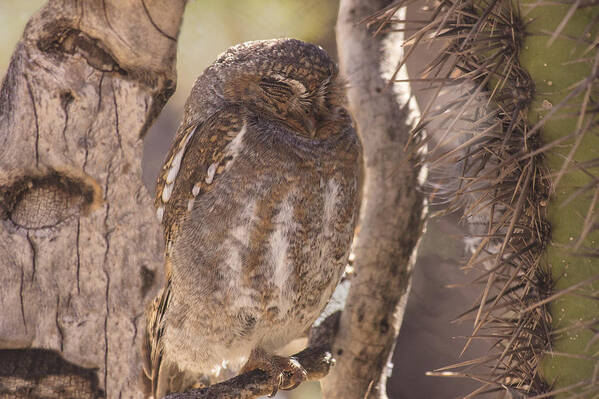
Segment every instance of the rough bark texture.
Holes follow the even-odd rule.
[[[35,368],[16,364],[14,375],[4,371],[0,375],[0,395],[20,397],[15,391],[20,389],[28,397],[139,397],[140,349],[144,305],[162,278],[163,263],[160,227],[154,216],[152,202],[141,180],[142,136],[174,89],[176,42],[185,2],[181,0],[56,0],[50,2],[31,18],[16,48],[0,92],[0,305],[0,349],[46,348],[35,354]],[[67,365],[54,375],[65,388],[63,392],[53,391],[38,373],[46,367],[50,375],[56,362]],[[32,362],[24,349],[20,355],[0,350],[0,363],[10,360]],[[75,376],[87,376],[88,383],[77,383]]]
[[[325,398],[386,398],[385,383],[390,370],[389,361],[400,326],[409,288],[411,272],[415,259],[415,249],[422,233],[425,208],[419,188],[425,173],[417,165],[419,158],[415,143],[408,145],[415,106],[410,99],[407,87],[389,87],[388,82],[398,61],[401,33],[381,33],[377,35],[361,21],[392,3],[388,0],[341,0],[337,25],[337,37],[341,70],[348,80],[350,106],[357,123],[364,150],[364,169],[365,179],[359,229],[356,241],[354,266],[356,271],[341,319],[339,333],[332,349],[338,364],[322,382]]]

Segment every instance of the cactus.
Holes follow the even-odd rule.
[[[551,227],[551,240],[547,245],[545,262],[550,271],[554,294],[548,302],[553,334],[550,351],[541,359],[540,374],[560,394],[556,397],[566,397],[575,392],[583,393],[589,397],[598,393],[597,383],[592,380],[595,368],[598,364],[596,354],[599,349],[599,341],[594,339],[596,325],[599,321],[599,304],[596,293],[599,289],[599,260],[596,256],[599,239],[596,223],[599,192],[596,177],[599,171],[598,165],[588,164],[596,161],[599,148],[598,102],[599,88],[599,50],[596,45],[599,38],[599,3],[591,7],[578,7],[574,4],[533,7],[534,2],[529,0],[520,4],[521,9],[532,8],[525,17],[526,29],[531,32],[553,32],[549,35],[526,35],[519,59],[521,67],[528,71],[534,84],[535,93],[528,108],[527,121],[532,126],[537,126],[543,143],[563,142],[545,153],[544,163],[552,175],[553,192],[547,207],[547,219]]]
[[[495,391],[535,397],[587,398],[599,396],[599,332],[599,252],[598,248],[599,166],[599,11],[598,0],[563,2],[540,0],[441,0],[430,11],[430,16],[407,41],[407,58],[418,47],[431,40],[443,43],[445,47],[420,75],[411,79],[428,80],[435,95],[432,103],[424,110],[419,129],[434,127],[437,139],[431,166],[459,164],[461,177],[452,192],[451,205],[464,209],[466,220],[484,222],[472,227],[477,233],[473,254],[466,267],[478,270],[482,288],[480,305],[465,313],[474,319],[474,331],[466,346],[476,337],[491,337],[495,342],[488,356],[448,366],[432,374],[471,377],[483,383],[473,395]],[[394,18],[403,1],[371,17],[370,24],[391,25],[405,23]],[[448,100],[442,93],[448,88],[459,95]]]

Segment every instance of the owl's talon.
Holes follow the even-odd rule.
[[[279,389],[284,390],[291,390],[295,388],[307,379],[307,373],[298,361],[291,357],[283,357],[269,354],[261,349],[257,348],[252,351],[249,359],[240,372],[243,373],[256,369],[264,370],[272,380],[273,391],[268,397],[272,397],[277,393]]]
[[[300,385],[302,381],[298,381],[300,382],[296,382],[293,386],[285,388],[281,388],[281,389],[286,390],[292,390],[296,388]]]
[[[278,389],[275,385],[275,387],[272,392],[272,393],[267,396],[270,398],[274,397],[277,394],[278,390]]]
[[[292,358],[283,358],[285,362],[285,368],[282,373],[285,385],[281,384],[279,386],[280,389],[285,390],[292,390],[294,389],[303,382],[307,380],[307,374],[305,370],[302,366],[296,359]]]

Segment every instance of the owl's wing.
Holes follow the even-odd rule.
[[[169,257],[170,245],[176,239],[180,224],[191,209],[196,198],[211,189],[213,183],[225,168],[226,164],[238,154],[243,136],[246,129],[240,107],[229,107],[215,114],[203,123],[189,127],[180,129],[172,146],[157,182],[157,191],[155,201],[158,217],[163,224],[166,246],[166,286],[148,307],[146,314],[146,332],[143,338],[142,354],[144,359],[144,368],[148,389],[154,398],[167,392],[173,380],[177,379],[177,369],[174,365],[165,363],[163,344],[164,324],[163,320],[170,298],[170,261]]]
[[[245,128],[240,108],[232,106],[216,113],[202,124],[181,129],[172,146],[157,182],[157,189],[155,203],[157,214],[163,225],[168,257],[170,244],[176,239],[179,226],[185,216],[191,209],[195,199],[210,190],[213,182],[224,169],[227,163],[233,159],[239,150],[242,137],[245,133]]]

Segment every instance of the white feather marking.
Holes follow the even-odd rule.
[[[197,183],[193,186],[192,190],[192,194],[195,198],[198,195],[201,187],[201,184],[199,183]]]
[[[288,256],[287,258],[289,242],[282,228],[276,229],[270,237],[270,241],[272,260],[274,264],[274,279],[275,285],[281,289],[285,286],[291,271],[288,262]]]
[[[324,232],[325,238],[331,238],[334,232],[333,228],[335,213],[338,200],[339,185],[332,179],[328,181],[326,189],[324,195],[324,210],[323,214],[324,228]]]
[[[180,164],[182,159],[184,149],[182,149],[176,153],[172,160],[170,169],[169,170],[166,178],[166,182],[168,183],[172,183],[175,179],[177,175],[180,168]]]
[[[234,292],[235,298],[233,304],[234,307],[239,309],[244,308],[248,308],[252,307],[256,305],[255,301],[252,297],[252,293],[250,290],[242,290],[239,286],[235,286],[230,284],[230,287],[234,287],[233,288],[232,292]],[[244,291],[249,291],[245,293]]]
[[[255,304],[252,298],[253,289],[244,289],[243,260],[241,253],[247,251],[250,241],[250,232],[256,220],[256,200],[247,202],[242,212],[238,216],[238,225],[231,229],[228,237],[224,242],[224,248],[227,254],[225,261],[229,271],[227,276],[229,283],[229,289],[236,294],[234,296],[233,306],[237,308],[244,308],[249,307]]]
[[[187,136],[183,144],[179,150],[172,159],[170,168],[167,175],[166,179],[166,183],[169,184],[175,180],[180,168],[181,162],[187,146],[190,140],[196,132],[197,128],[196,126]]]
[[[175,184],[171,183],[169,184],[165,184],[164,188],[163,189],[161,199],[162,197],[162,202],[165,203],[170,199],[174,185]]]
[[[240,252],[249,246],[250,238],[250,229],[255,217],[256,207],[256,201],[249,201],[241,214],[239,220],[239,224],[230,230],[230,238],[227,239],[226,244],[228,255],[226,263],[232,271],[233,275],[231,279],[231,283],[237,284],[237,276],[241,276],[243,266]]]
[[[194,202],[195,201],[193,197],[192,199],[188,200],[187,208],[188,212],[191,212],[193,208]]]
[[[235,276],[242,272],[242,260],[240,254],[240,246],[242,247],[246,246],[249,239],[249,234],[248,227],[244,225],[241,225],[236,227],[231,230],[231,235],[233,236],[233,240],[230,241],[228,254],[226,262],[229,268]]]
[[[207,177],[206,175],[205,181],[207,184],[211,184],[214,178],[216,171],[217,167],[217,163],[212,163],[208,168],[207,173]]]
[[[287,198],[285,201],[280,204],[279,211],[275,219],[276,227],[269,240],[270,248],[270,258],[273,264],[273,277],[275,285],[282,290],[286,286],[292,270],[289,264],[288,257],[289,241],[287,232],[294,229],[295,223],[293,219],[293,208]]]
[[[233,156],[234,159],[239,153],[242,147],[242,141],[245,134],[247,130],[247,124],[244,122],[243,126],[239,132],[235,137],[227,146],[225,150],[226,153]]]
[[[233,272],[240,272],[242,268],[241,259],[239,254],[239,250],[236,248],[229,251],[226,263]],[[233,279],[230,283],[234,283]]]
[[[159,222],[162,222],[163,217],[164,213],[164,208],[163,206],[159,206],[156,212],[157,219],[158,217]]]
[[[233,238],[235,243],[239,246],[247,247],[249,244],[250,233],[248,224],[244,224],[234,227],[231,231],[231,235]]]

